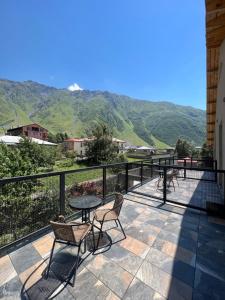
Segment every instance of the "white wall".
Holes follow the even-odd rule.
[[[217,94],[217,103],[216,114],[215,133],[214,149],[215,157],[218,162],[218,168],[223,169],[225,169],[225,40],[224,40],[220,48],[219,73],[218,85]],[[220,139],[220,135],[219,131],[220,123],[222,126],[222,141],[221,146],[219,141]],[[220,148],[221,147],[222,151],[221,153]]]

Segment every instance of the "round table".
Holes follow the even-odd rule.
[[[90,210],[96,208],[100,205],[102,204],[102,199],[94,195],[84,195],[82,196],[78,196],[73,198],[69,200],[69,205],[71,209],[80,210],[82,211],[82,222],[85,222],[90,221]]]

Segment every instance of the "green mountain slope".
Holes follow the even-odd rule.
[[[65,89],[58,89],[40,84],[32,81],[20,82],[5,80],[0,80],[0,127],[8,128],[14,126],[35,122],[39,123],[54,133],[62,131],[67,133],[72,136],[76,136],[85,135],[86,129],[92,126],[94,122],[101,120],[108,123],[113,129],[115,136],[128,141],[133,144],[140,145],[153,144],[166,144],[173,145],[180,136],[196,144],[200,144],[204,141],[205,135],[205,111],[189,107],[180,106],[167,102],[153,102],[134,99],[129,97],[101,91],[90,91],[86,90],[82,91],[71,92]]]

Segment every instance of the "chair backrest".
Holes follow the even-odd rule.
[[[173,169],[172,172],[173,176],[178,176],[179,174],[179,170],[177,169]]]
[[[52,227],[56,239],[69,242],[76,242],[73,230],[71,224],[68,224],[56,222],[50,221],[50,223]]]
[[[111,210],[116,211],[114,212],[118,215],[116,216],[119,216],[122,206],[124,199],[122,194],[120,193],[115,193],[115,199],[113,207],[113,209]]]

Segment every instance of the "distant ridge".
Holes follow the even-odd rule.
[[[205,111],[187,106],[178,105],[168,102],[154,102],[135,99],[127,96],[115,94],[105,91],[96,91],[82,90],[70,91],[66,89],[59,89],[35,82],[31,81],[19,82],[8,80],[0,79],[0,127],[8,128],[14,126],[35,122],[47,128],[53,133],[60,132],[66,132],[72,136],[77,136],[84,135],[87,128],[90,128],[96,122],[101,120],[109,124],[112,128],[116,137],[126,140],[135,145],[161,145],[161,147],[168,145],[174,145],[178,137],[184,138],[197,145],[201,145],[205,139],[206,121]]]

